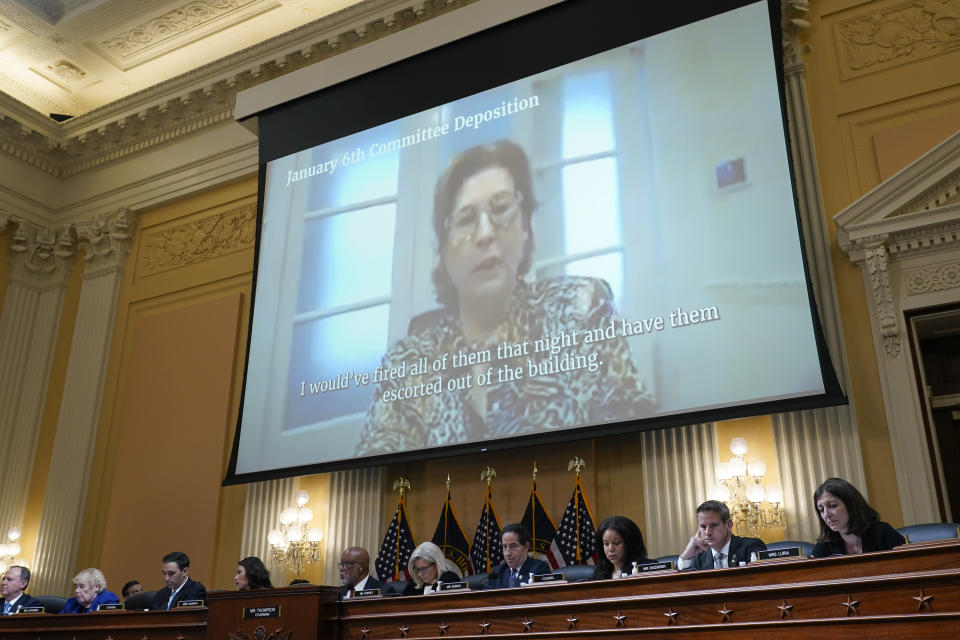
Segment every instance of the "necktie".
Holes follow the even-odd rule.
[[[9,601],[5,601],[5,603],[3,611],[3,615],[5,616],[9,615],[11,604]]]
[[[511,570],[509,582],[509,587],[520,587],[520,580],[518,574],[518,570]]]
[[[725,560],[726,556],[723,552],[716,554],[715,559],[715,568],[725,568],[726,566]]]

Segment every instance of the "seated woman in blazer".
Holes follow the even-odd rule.
[[[102,572],[95,568],[88,568],[77,574],[73,580],[75,596],[67,600],[60,613],[64,614],[73,613],[88,613],[97,610],[101,604],[117,603],[121,602],[116,594],[106,589],[106,581]]]
[[[886,522],[880,521],[878,512],[869,505],[859,491],[849,482],[840,478],[828,478],[816,490],[813,497],[815,508],[820,515],[820,535],[811,556],[818,557],[888,550],[905,543],[905,538]]]
[[[423,542],[415,548],[408,563],[409,572],[413,580],[408,582],[401,595],[423,595],[425,587],[429,584],[433,589],[438,582],[455,582],[461,579],[459,568],[451,561],[445,557],[439,547],[431,542]]]
[[[601,541],[603,551],[594,570],[593,579],[617,578],[631,573],[635,562],[638,565],[652,563],[647,557],[642,534],[637,524],[630,519],[623,516],[611,516],[602,521],[597,530],[597,538]]]

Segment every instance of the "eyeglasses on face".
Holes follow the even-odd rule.
[[[473,237],[483,214],[486,213],[491,225],[497,229],[501,229],[512,223],[515,218],[522,200],[522,192],[518,191],[503,190],[496,193],[484,203],[464,205],[446,218],[445,224],[450,240],[455,243],[462,242]]]
[[[423,574],[427,572],[430,568],[434,566],[433,562],[431,564],[424,566],[414,567],[414,571],[419,574]]]
[[[341,562],[337,564],[338,568],[342,570],[352,566],[360,565],[363,563],[357,562]]]

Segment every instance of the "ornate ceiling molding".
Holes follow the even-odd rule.
[[[177,140],[201,130],[232,120],[237,92],[322,60],[338,55],[477,1],[473,0],[420,0],[419,6],[410,5],[408,0],[367,0],[346,9],[136,94],[58,125],[8,96],[0,96],[0,150],[55,177],[66,178]]]

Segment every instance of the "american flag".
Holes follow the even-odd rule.
[[[448,487],[445,503],[432,542],[439,547],[446,557],[455,563],[464,575],[468,575],[470,562],[469,544],[464,531],[454,512]]]
[[[548,561],[554,569],[565,566],[577,564],[585,564],[592,565],[596,563],[597,543],[596,533],[591,512],[582,491],[581,482],[578,475],[572,497],[563,515],[556,535],[547,554]]]
[[[401,573],[406,581],[410,579],[408,564],[409,559],[416,546],[407,519],[405,511],[405,500],[401,497],[395,514],[388,527],[375,562],[376,570],[380,581],[398,580]]]
[[[503,557],[501,537],[502,533],[500,523],[493,506],[491,486],[487,485],[485,502],[471,547],[471,561],[473,573],[487,573],[503,561]]]
[[[537,490],[535,481],[533,481],[531,495],[520,523],[531,533],[531,555],[540,559],[547,559],[547,553],[556,534],[556,527],[552,520],[547,513]]]

